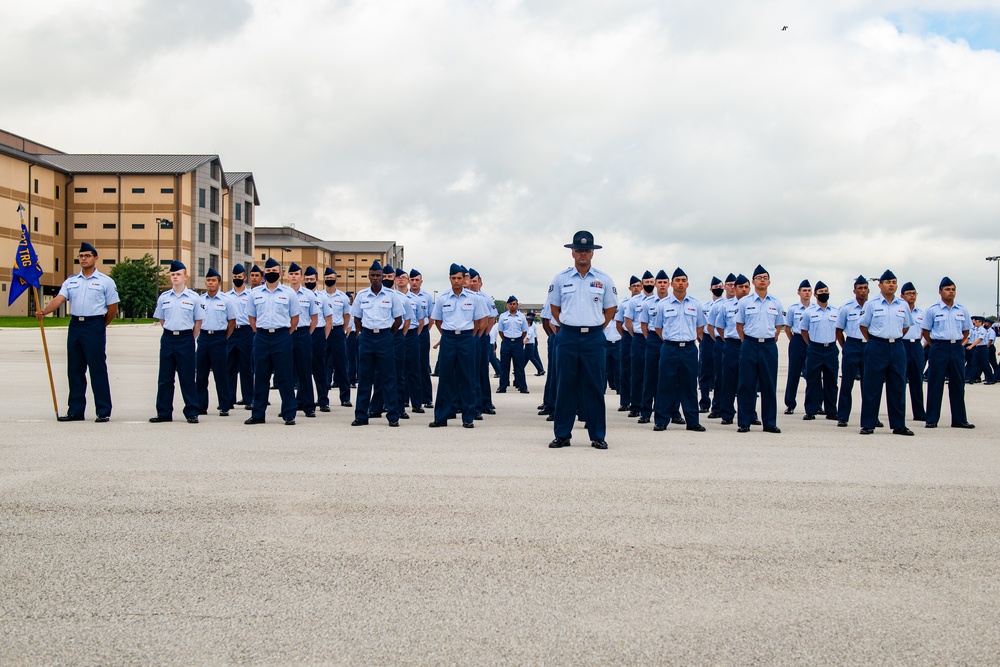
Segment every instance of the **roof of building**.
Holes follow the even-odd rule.
[[[0,153],[9,155],[23,161],[33,164],[41,164],[60,172],[67,172],[66,169],[50,164],[45,159],[50,155],[42,155],[26,153],[16,148],[0,143]]]
[[[317,237],[288,226],[281,227],[256,227],[255,232],[256,245],[260,247],[316,247],[330,252],[351,253],[387,253],[397,244],[393,241],[325,241]]]
[[[318,243],[305,239],[285,234],[278,235],[268,234],[259,234],[259,228],[255,228],[255,246],[268,248],[287,247],[291,248],[312,247],[319,247]]]
[[[377,252],[381,253],[388,252],[392,247],[396,245],[394,241],[324,241],[316,244],[321,247],[332,252],[355,253],[370,253]]]
[[[241,182],[249,178],[254,181],[253,194],[255,206],[260,206],[260,203],[255,180],[253,176],[252,172],[225,172],[225,179],[228,187],[231,189]]]
[[[72,173],[143,174],[178,174],[191,172],[207,162],[220,159],[218,155],[95,154],[94,154],[46,154],[32,156],[38,161]]]

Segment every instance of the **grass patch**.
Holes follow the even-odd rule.
[[[38,328],[38,323],[37,318],[33,317],[0,317],[0,328]],[[151,318],[138,318],[134,321],[130,319],[117,318],[112,321],[112,326],[124,324],[150,324],[158,321]],[[45,317],[45,325],[47,328],[56,327],[65,327],[69,325],[70,317],[57,318]]]

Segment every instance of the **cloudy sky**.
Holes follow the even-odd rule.
[[[997,0],[846,0],[841,2],[652,0],[300,0],[281,2],[258,0],[48,0],[0,4],[0,46],[5,56],[0,127],[68,152],[218,153],[228,171],[254,171],[262,201],[258,225],[290,225],[327,239],[393,239],[406,246],[407,265],[423,270],[432,288],[446,288],[447,265],[456,260],[481,270],[493,296],[540,300],[553,274],[571,262],[565,244],[577,229],[589,229],[604,246],[594,261],[622,286],[631,273],[682,266],[703,295],[713,274],[751,271],[759,261],[772,273],[774,291],[789,304],[802,277],[830,283],[836,303],[847,299],[854,276],[892,269],[930,301],[945,273],[959,284],[959,298],[975,312],[994,312],[997,265],[983,258],[1000,252],[1000,4]]]

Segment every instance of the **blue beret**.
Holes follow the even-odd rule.
[[[633,275],[632,275],[629,282],[629,285],[635,284],[641,282],[639,278],[637,276]]]
[[[301,268],[297,263],[293,262],[292,261],[288,267],[288,272],[301,272]]]
[[[210,278],[212,277],[219,278],[221,281],[221,276],[218,271],[214,268],[209,268],[206,274],[206,278]]]
[[[316,268],[310,265],[306,269],[304,273],[304,276],[317,276],[318,274]]]
[[[91,244],[86,242],[82,242],[79,251],[80,253],[87,252],[93,253],[96,257],[98,254],[96,248]]]
[[[735,279],[735,285],[749,284],[749,280],[746,276],[741,273]]]
[[[652,279],[654,278],[654,276],[650,270],[646,270],[643,275],[642,278],[643,280]]]
[[[655,277],[655,280],[668,280],[669,278],[665,271],[661,269],[662,270],[659,270]]]
[[[476,270],[475,269],[470,267],[468,270],[471,279],[472,278],[480,277],[480,273]]]
[[[250,273],[258,273],[258,274],[262,273],[262,272],[261,268],[257,265],[256,264],[251,268]]]
[[[824,288],[828,289],[827,285],[823,282],[822,281],[818,281],[815,286],[815,290],[824,289]]]
[[[324,276],[335,275],[335,270],[331,267],[327,267],[324,272]]]
[[[758,264],[753,273],[753,279],[760,275],[765,274],[769,274],[767,270],[759,264]]]
[[[951,286],[955,286],[955,284],[949,277],[945,276],[942,279],[939,285],[939,290]]]
[[[273,258],[269,257],[265,263],[265,269],[276,268],[280,267],[278,261]]]
[[[237,263],[233,268],[232,273],[235,274],[246,273],[246,269],[245,268],[241,263]]]
[[[809,280],[805,279],[801,281],[799,285],[799,289],[806,288],[810,288],[812,287]]]
[[[407,272],[400,268],[396,268],[395,273],[395,277],[406,276],[408,275]]]
[[[725,281],[727,283],[734,282],[736,281],[736,277],[733,273],[729,273],[726,278]]]
[[[369,269],[369,272],[382,271],[383,267],[382,266],[378,260],[375,260],[372,264]]]
[[[685,277],[687,277],[687,275],[682,268],[678,267],[673,271],[672,278]]]
[[[449,276],[459,273],[465,274],[464,268],[460,265],[456,263],[451,263],[449,270]]]
[[[900,293],[904,293],[910,291],[916,291],[916,289],[912,282],[907,282],[901,287]]]
[[[896,277],[890,269],[886,269],[880,277],[879,280],[880,282],[890,280],[896,280]]]
[[[869,281],[863,275],[859,275],[855,280],[854,282],[854,286],[865,285],[867,285]]]
[[[711,280],[710,287],[714,287],[716,285],[722,284],[722,282],[718,277],[714,276],[713,276]]]
[[[506,302],[507,304],[517,302],[517,298],[513,295],[509,296]]]
[[[410,270],[409,275],[410,278],[414,278],[422,275],[416,268]]]
[[[176,272],[186,270],[186,266],[182,262],[175,260],[170,263],[169,272]]]

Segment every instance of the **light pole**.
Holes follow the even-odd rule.
[[[157,228],[157,270],[160,271],[160,229],[173,229],[173,224],[171,220],[160,218],[156,218]]]
[[[997,263],[997,280],[996,303],[996,316],[999,321],[1000,319],[1000,255],[995,256],[991,256],[984,258],[988,261],[992,261]]]

